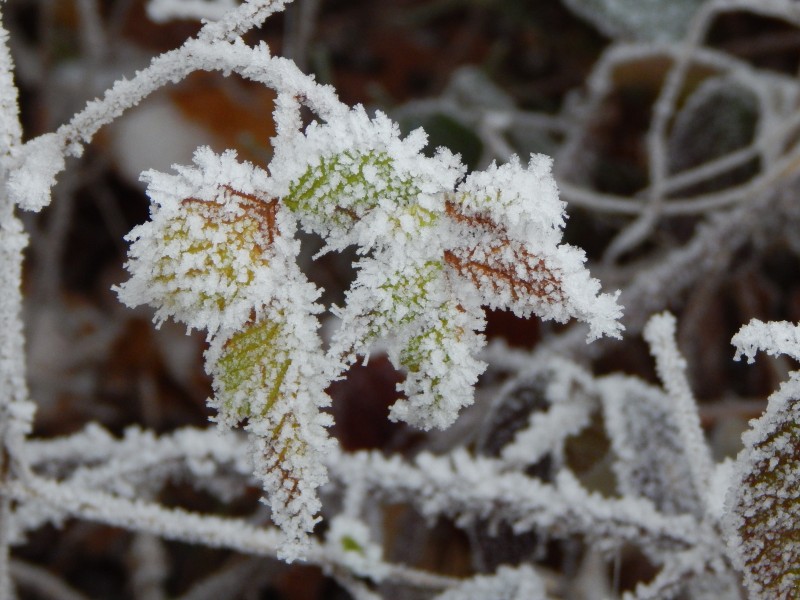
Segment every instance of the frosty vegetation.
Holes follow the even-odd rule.
[[[277,0],[151,0],[151,19],[206,19],[198,34],[92,101],[52,132],[23,142],[8,36],[4,29],[0,51],[0,132],[4,189],[0,235],[0,366],[3,445],[0,496],[0,599],[37,579],[11,553],[41,526],[82,519],[137,531],[137,552],[161,568],[159,538],[320,566],[355,598],[524,599],[620,597],[611,568],[632,548],[653,568],[653,575],[623,594],[628,599],[794,598],[800,593],[798,408],[800,372],[792,371],[745,434],[738,458],[719,461],[708,443],[669,303],[749,241],[776,226],[797,226],[796,200],[787,194],[796,172],[799,86],[794,78],[761,71],[703,43],[713,20],[728,10],[749,11],[800,26],[800,12],[792,1],[676,2],[663,29],[655,8],[630,21],[630,2],[570,0],[567,4],[617,40],[595,66],[583,96],[557,117],[461,100],[456,92],[405,109],[411,114],[442,106],[476,129],[486,147],[481,169],[468,170],[458,154],[431,148],[422,128],[405,135],[390,115],[345,103],[286,58],[273,55],[266,44],[248,45],[242,36],[290,3]],[[206,335],[205,370],[212,379],[215,428],[181,428],[164,435],[136,427],[117,438],[95,423],[66,438],[31,437],[37,399],[26,388],[21,258],[28,241],[16,208],[35,212],[50,204],[56,180],[101,130],[148,96],[196,71],[236,73],[276,92],[271,159],[260,165],[240,159],[235,152],[196,148],[193,163],[141,174],[151,203],[149,220],[128,233],[128,278],[113,288],[124,305],[153,310],[156,328],[170,320]],[[653,56],[669,62],[648,129],[649,183],[634,199],[596,191],[574,176],[592,116],[609,91],[615,67]],[[429,433],[430,445],[411,455],[345,450],[331,434],[330,385],[381,353],[403,377],[388,417]],[[463,579],[425,571],[385,557],[382,519],[396,505],[409,506],[430,523],[443,519],[465,532],[474,546],[474,574]],[[722,95],[747,96],[760,117],[751,143],[691,166],[671,163],[670,146],[707,102]],[[356,250],[356,275],[340,305],[327,306],[301,266],[309,233],[323,240],[319,256]],[[157,493],[169,481],[190,481],[225,505],[258,485],[270,518],[199,513],[161,504]],[[590,272],[583,249],[564,241],[567,205],[623,219],[597,269]],[[800,359],[800,329],[792,323],[751,321],[732,339],[738,357],[752,361],[758,351]],[[508,311],[517,317],[571,325],[550,332],[532,353],[485,341],[486,309]],[[590,361],[625,336],[642,336],[659,384],[619,373],[596,375]],[[664,218],[678,214],[704,217],[688,242],[626,273],[622,257],[642,248]],[[604,487],[571,464],[571,447],[588,433],[607,441]],[[541,153],[517,154],[506,133],[529,125],[563,135],[554,160]],[[572,578],[540,560],[549,542],[580,546],[580,577]],[[707,192],[700,185],[757,158],[759,171],[744,181]],[[226,597],[242,577],[221,570],[191,597]],[[713,72],[685,103],[680,98],[691,68]],[[52,575],[50,597],[76,593]]]

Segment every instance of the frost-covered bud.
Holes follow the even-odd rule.
[[[276,239],[288,229],[293,233],[293,224],[282,215],[278,203],[268,195],[269,181],[266,173],[249,164],[236,162],[234,152],[216,155],[206,148],[200,148],[195,155],[196,168],[177,167],[178,175],[169,175],[151,171],[144,175],[152,202],[151,220],[133,229],[126,239],[132,242],[127,266],[132,278],[118,288],[120,298],[130,306],[146,303],[156,308],[156,317],[159,322],[171,316],[193,328],[206,328],[211,335],[221,327],[235,328],[245,323],[253,310],[263,302],[265,289],[271,277],[270,264]]]

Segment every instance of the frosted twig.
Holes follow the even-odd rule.
[[[12,199],[25,208],[37,210],[49,203],[50,189],[54,185],[56,175],[65,168],[64,157],[69,155],[78,156],[97,131],[156,90],[169,83],[174,83],[199,70],[219,70],[227,73],[232,71],[266,85],[280,92],[285,91],[304,100],[307,105],[324,119],[337,115],[341,116],[346,109],[338,100],[332,88],[320,86],[285,59],[271,57],[265,44],[253,49],[239,40],[234,43],[197,40],[189,40],[180,48],[156,57],[149,67],[141,71],[131,80],[119,80],[107,91],[102,100],[92,101],[68,123],[62,126],[55,132],[38,137],[24,145],[16,156],[9,187]]]
[[[786,322],[763,322],[753,318],[747,325],[743,326],[733,338],[732,343],[736,348],[735,360],[740,360],[743,355],[747,358],[748,363],[753,363],[755,355],[759,350],[773,356],[784,354],[796,360],[800,360],[800,327],[792,323]]]
[[[675,341],[676,319],[669,313],[662,313],[651,318],[644,330],[644,336],[656,361],[657,372],[672,401],[672,412],[689,461],[693,487],[698,498],[705,498],[713,468],[713,462],[699,420],[696,402],[690,388],[686,375],[686,362],[680,354]]]
[[[275,557],[283,540],[282,534],[275,528],[261,528],[245,520],[196,514],[177,508],[166,508],[154,503],[127,499],[67,483],[61,483],[30,475],[24,482],[16,481],[8,484],[5,497],[22,502],[35,501],[49,507],[56,514],[66,514],[135,531],[149,533],[168,539],[207,546],[213,548],[227,548],[246,554]],[[441,589],[453,585],[454,579],[399,565],[386,564],[384,579],[422,588]],[[332,554],[312,540],[305,559],[308,563],[330,568],[348,569],[348,565],[339,554]]]
[[[21,320],[22,308],[22,295],[20,287],[22,264],[22,253],[27,241],[20,222],[14,215],[13,204],[0,188],[0,288],[3,292],[0,307],[0,386],[3,394],[0,398],[0,438],[2,445],[0,452],[0,487],[6,484],[23,457],[18,452],[21,441],[30,431],[34,407],[29,400],[25,376],[25,358],[24,337]],[[17,90],[13,80],[13,65],[8,46],[8,34],[0,22],[0,156],[6,157],[21,140],[21,126],[19,120]],[[3,496],[0,500],[0,598],[9,599],[15,597],[9,569],[9,538],[10,498]],[[0,182],[6,182],[7,171],[0,163]]]
[[[366,487],[387,500],[413,503],[424,515],[446,514],[456,519],[457,524],[465,526],[484,515],[492,515],[495,520],[509,522],[517,533],[533,530],[552,531],[587,535],[594,539],[616,543],[627,541],[638,544],[669,544],[681,546],[693,546],[697,523],[689,516],[668,516],[658,513],[649,502],[631,499],[619,500],[607,499],[588,493],[565,471],[561,472],[554,486],[518,473],[502,473],[503,461],[469,457],[464,451],[456,451],[451,456],[439,457],[425,454],[418,457],[414,465],[395,458],[387,459],[375,453],[359,453],[341,456],[329,465],[331,476],[342,481],[363,480]]]

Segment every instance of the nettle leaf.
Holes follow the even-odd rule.
[[[753,597],[758,599],[797,598],[800,593],[800,424],[800,372],[794,371],[780,389],[769,397],[767,409],[761,417],[751,422],[751,429],[743,435],[744,448],[737,458],[735,472],[727,499],[728,511],[727,526],[729,542],[745,576],[745,582]],[[751,363],[759,348],[771,354],[785,353],[797,358],[800,350],[800,328],[789,323],[764,323],[754,320],[741,329],[733,339],[738,358],[744,354]]]

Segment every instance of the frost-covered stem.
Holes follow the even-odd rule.
[[[137,472],[154,464],[175,460],[211,459],[219,464],[247,462],[249,454],[245,437],[231,432],[224,433],[213,429],[199,429],[187,427],[175,431],[168,435],[157,437],[135,428],[128,429],[122,439],[113,438],[107,431],[95,425],[73,435],[49,440],[27,440],[25,446],[25,454],[33,466],[51,463],[65,462],[70,463],[80,462],[97,463],[91,470],[96,471],[114,463],[113,469],[119,475]],[[250,474],[249,466],[243,473]]]
[[[0,289],[3,295],[0,305],[0,418],[0,435],[3,439],[0,454],[0,487],[6,487],[16,463],[20,458],[18,451],[21,441],[29,431],[33,408],[29,401],[25,378],[24,337],[21,317],[22,311],[21,276],[22,272],[22,252],[28,241],[21,224],[14,214],[14,207],[4,190],[0,188]],[[0,154],[4,159],[21,141],[21,127],[19,119],[17,90],[13,78],[13,64],[8,47],[8,33],[0,22],[0,145]],[[15,597],[9,569],[9,523],[11,498],[4,494],[0,499],[0,599],[9,599]],[[7,171],[4,160],[0,168],[0,182],[6,183]]]
[[[707,497],[707,492],[713,468],[713,461],[700,424],[697,406],[686,376],[686,362],[678,350],[675,339],[676,321],[675,317],[669,313],[663,313],[652,317],[645,327],[643,334],[650,347],[656,362],[656,367],[659,377],[672,400],[671,406],[688,461],[694,489],[697,497],[703,499]]]
[[[235,10],[229,12],[220,20],[206,24],[198,34],[197,39],[207,41],[220,41],[224,40],[231,41],[246,32],[262,25],[269,16],[281,11],[294,0],[247,0]]]
[[[68,515],[144,533],[149,533],[168,539],[215,548],[225,548],[252,555],[276,557],[284,536],[275,528],[261,528],[246,520],[191,513],[181,509],[165,508],[155,503],[138,500],[130,500],[106,493],[67,483],[61,483],[31,475],[24,482],[14,481],[7,486],[7,497],[22,503],[35,502],[53,509],[59,515]],[[456,583],[455,579],[393,564],[385,564],[386,580],[426,589],[444,589]],[[304,561],[327,568],[348,570],[347,561],[338,553],[333,553],[312,540]]]
[[[346,110],[331,87],[319,85],[303,73],[290,61],[270,56],[268,48],[264,45],[254,48],[247,46],[240,40],[230,43],[226,41],[212,42],[197,39],[188,41],[179,48],[161,55],[154,59],[149,67],[140,71],[130,80],[119,80],[107,91],[102,99],[89,102],[85,108],[55,132],[30,141],[15,155],[11,184],[12,198],[26,208],[38,209],[49,203],[50,188],[55,183],[55,176],[66,168],[62,157],[81,155],[84,144],[88,143],[102,126],[110,123],[155,91],[168,84],[178,82],[197,70],[232,72],[261,83],[279,92],[284,92],[301,99],[312,110],[326,120],[344,114]],[[42,180],[34,191],[30,183],[32,176]]]
[[[464,452],[457,452],[450,456],[421,455],[414,464],[372,453],[362,452],[340,456],[328,464],[331,476],[337,480],[348,481],[363,480],[363,485],[377,497],[391,501],[410,502],[427,516],[449,515],[462,527],[488,514],[513,526],[518,533],[537,529],[556,529],[566,535],[572,533],[613,542],[650,543],[690,547],[696,544],[697,521],[687,515],[670,516],[659,513],[647,500],[609,499],[588,493],[566,470],[560,473],[554,486],[519,473],[503,473],[504,462],[498,460],[470,457]]]

